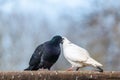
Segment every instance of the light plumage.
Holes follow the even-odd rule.
[[[68,38],[63,37],[63,52],[65,57],[68,61],[69,62],[72,64],[72,67],[77,67],[77,69],[75,70],[77,70],[82,67],[88,66],[92,66],[98,68],[100,72],[103,72],[103,70],[99,67],[104,66],[92,58],[91,57],[88,52],[88,51],[83,48],[80,47],[74,44],[67,39]]]

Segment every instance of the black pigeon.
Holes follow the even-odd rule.
[[[44,43],[38,46],[34,52],[31,58],[29,63],[29,67],[26,69],[24,70],[37,70],[41,68],[42,69],[46,69],[50,70],[51,67],[57,60],[58,59],[61,52],[60,43],[62,43],[62,37],[60,36],[54,36],[51,40]]]

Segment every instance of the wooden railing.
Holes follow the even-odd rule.
[[[22,71],[20,72],[0,72],[0,80],[120,80],[120,74],[119,70],[118,72],[113,71],[109,72],[104,72],[102,73],[98,72],[82,71]]]

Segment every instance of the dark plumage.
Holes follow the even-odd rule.
[[[31,58],[29,63],[29,67],[26,69],[24,70],[38,70],[40,68],[46,69],[50,70],[51,67],[57,60],[58,59],[61,52],[60,44],[62,41],[62,37],[60,36],[54,36],[51,40],[44,43],[38,46],[34,52]]]

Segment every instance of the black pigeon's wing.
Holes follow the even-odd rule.
[[[42,44],[38,46],[35,50],[30,60],[29,64],[30,66],[34,66],[37,65],[35,66],[39,65],[41,59],[43,48],[43,44]]]
[[[48,45],[45,44],[44,48],[45,46],[45,50],[43,51],[43,55],[41,57],[41,61],[39,67],[40,68],[42,68],[50,70],[51,66],[56,62],[59,57],[60,53],[61,50],[59,46],[58,47],[56,46],[51,46],[47,44]],[[47,46],[47,47],[46,48],[46,46]]]

